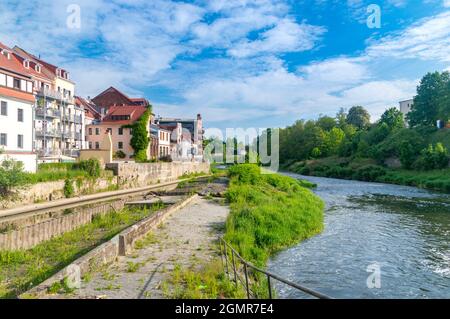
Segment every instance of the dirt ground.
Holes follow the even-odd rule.
[[[159,227],[153,231],[138,245],[133,253],[125,257],[119,257],[117,262],[87,277],[83,280],[81,289],[76,290],[72,295],[66,297],[77,298],[113,298],[128,299],[165,298],[164,292],[161,284],[169,278],[171,272],[177,264],[183,267],[190,267],[196,263],[210,260],[214,257],[213,243],[217,236],[219,231],[223,226],[229,211],[227,206],[220,205],[217,201],[205,199],[200,197],[189,205],[173,214]]]

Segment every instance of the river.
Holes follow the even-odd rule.
[[[450,298],[450,196],[410,187],[384,184],[302,176],[296,174],[286,173],[286,175],[311,181],[319,186],[313,191],[326,202],[325,221],[325,229],[322,233],[276,255],[269,261],[268,270],[294,282],[299,283],[335,298]],[[277,283],[276,288],[279,298],[306,298],[302,293]]]

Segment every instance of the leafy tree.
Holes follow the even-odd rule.
[[[24,167],[22,162],[10,159],[6,159],[0,162],[0,196],[7,196],[11,191],[14,188],[25,185],[27,182],[27,175],[23,172]]]
[[[327,116],[322,116],[317,120],[316,124],[325,131],[329,131],[336,127],[337,123],[335,119],[331,117]]]
[[[347,115],[346,122],[349,124],[353,125],[359,129],[365,129],[369,127],[370,123],[370,115],[366,109],[365,109],[361,106],[353,106],[349,111]]]
[[[388,128],[392,131],[397,129],[404,128],[405,126],[404,122],[403,115],[397,108],[390,108],[383,113],[380,119],[379,124],[386,124]]]
[[[447,120],[450,114],[450,100],[449,96],[450,80],[450,76],[449,72],[445,72],[441,73],[437,72],[428,73],[422,78],[418,87],[417,88],[417,95],[415,96],[411,112],[407,115],[407,119],[411,127],[422,126],[434,126],[437,120]]]

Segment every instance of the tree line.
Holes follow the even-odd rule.
[[[399,160],[403,168],[410,169],[426,170],[443,168],[448,166],[449,159],[448,150],[450,146],[450,130],[439,130],[436,126],[436,121],[441,120],[446,124],[450,118],[450,72],[435,72],[426,74],[421,80],[410,112],[405,119],[402,114],[396,107],[388,108],[377,122],[371,123],[370,113],[362,106],[353,106],[346,112],[342,107],[334,117],[328,116],[321,116],[315,120],[298,120],[293,125],[280,130],[280,159],[287,166],[295,162],[307,160],[324,158],[333,156],[344,157],[371,158],[382,164],[391,157]]]

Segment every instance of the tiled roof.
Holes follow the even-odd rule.
[[[122,106],[113,106],[108,109],[108,112],[102,122],[109,123],[113,123],[126,125],[127,124],[131,124],[137,121],[147,110],[147,108],[143,106],[127,105]],[[116,120],[112,117],[117,116],[126,116],[126,115],[130,116],[130,120]]]
[[[87,117],[89,117],[93,119],[100,119],[101,115],[94,104],[83,98],[78,96],[75,96],[75,101],[76,105],[80,106],[80,107],[84,108]]]
[[[35,102],[35,98],[34,98],[33,94],[17,90],[10,88],[4,87],[0,87],[0,95],[17,99],[33,103]]]
[[[0,67],[9,71],[15,73],[28,77],[27,69],[23,66],[23,64],[19,61],[17,57],[11,49],[2,43],[0,41],[0,51],[5,50],[10,52],[10,59],[8,59],[5,55],[1,54],[0,55]]]

